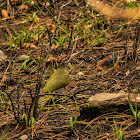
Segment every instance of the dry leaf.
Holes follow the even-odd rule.
[[[9,16],[8,15],[8,11],[3,9],[2,8],[1,13],[3,18],[8,18]]]
[[[17,8],[24,10],[28,10],[30,8],[26,5],[22,5]]]
[[[115,64],[115,71],[119,71],[122,70],[122,69],[119,63],[117,61]]]
[[[51,62],[52,61],[57,60],[57,59],[51,56],[50,56],[47,61],[47,62]]]
[[[51,56],[50,56],[47,61],[48,62],[54,61],[59,62],[63,61],[61,60],[63,59],[68,55],[62,55],[56,58]]]
[[[140,66],[138,66],[137,65],[136,70],[140,70]]]
[[[45,6],[46,6],[46,3],[44,2],[41,3]]]
[[[24,47],[29,48],[31,44],[32,43],[24,43],[23,46],[26,46]]]
[[[125,74],[127,77],[130,73],[130,70],[128,70]]]
[[[96,70],[103,70],[103,67],[99,66],[99,64],[96,65]]]
[[[52,32],[53,34],[55,27],[55,23],[53,21],[49,21],[48,23],[47,21],[47,25],[49,28],[50,32]]]
[[[24,43],[23,46],[25,46],[27,48],[35,48],[36,50],[37,46],[32,43]]]
[[[57,61],[60,62],[66,57],[69,55],[64,55],[66,54],[62,55],[58,57],[57,56]]]
[[[38,41],[38,36],[35,36],[33,39],[34,43],[37,43]]]
[[[84,28],[87,29],[92,27],[94,25],[91,24],[89,25],[85,25]]]
[[[35,2],[32,0],[31,0],[30,5],[31,6],[35,5]]]
[[[0,52],[0,62],[7,59],[7,57],[1,49]]]
[[[37,46],[32,43],[31,42],[30,48],[35,48],[36,50]]]
[[[53,50],[57,48],[58,46],[59,45],[52,44],[51,50]]]

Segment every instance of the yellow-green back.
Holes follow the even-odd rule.
[[[61,67],[59,68],[52,74],[48,80],[47,84],[44,86],[46,87],[44,87],[42,92],[51,92],[58,89],[62,88],[69,84],[70,80],[70,77],[66,67]]]

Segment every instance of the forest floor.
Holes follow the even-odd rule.
[[[127,111],[121,112],[108,112],[105,114],[98,114],[97,112],[91,116],[85,112],[88,118],[81,116],[82,106],[88,103],[88,98],[92,95],[103,93],[116,93],[123,92],[140,94],[140,48],[136,39],[140,36],[138,32],[140,27],[138,20],[118,19],[112,19],[95,11],[83,1],[78,0],[71,2],[67,0],[56,1],[49,6],[45,7],[50,2],[42,1],[42,3],[30,1],[12,0],[8,1],[0,0],[0,8],[1,12],[0,23],[0,51],[2,51],[0,58],[0,139],[18,139],[22,136],[28,136],[28,139],[66,139],[92,139],[99,140],[120,139],[134,140],[140,138],[139,118],[136,122],[133,114]],[[35,95],[41,96],[43,87],[47,80],[62,60],[72,54],[73,56],[68,64],[68,69],[70,76],[70,82],[66,87],[53,92],[53,97],[54,101],[33,110]],[[104,0],[104,2],[114,5],[115,2]],[[124,2],[120,1],[120,5]]]

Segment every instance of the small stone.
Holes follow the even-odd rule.
[[[76,76],[76,78],[81,79],[83,79],[85,74],[82,72],[78,72]]]
[[[23,135],[18,139],[23,140],[27,140],[28,139],[28,135]]]
[[[138,96],[137,95],[136,100],[140,100],[140,96]]]
[[[23,61],[30,58],[29,57],[28,55],[20,55],[18,59],[18,63],[19,62]]]
[[[7,57],[1,49],[0,52],[0,62],[7,59]]]

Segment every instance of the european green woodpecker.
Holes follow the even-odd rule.
[[[69,84],[70,80],[69,72],[68,72],[67,68],[63,63],[49,78],[45,86],[46,87],[44,87],[42,92],[48,92],[50,93],[56,90],[64,87]],[[44,105],[49,101],[51,101],[49,100],[53,97],[50,95],[46,95],[44,96],[39,98],[39,104],[43,106]]]
[[[49,78],[47,82],[47,83],[43,89],[42,93],[43,92],[52,92],[56,90],[64,87],[69,84],[70,80],[70,77],[66,66],[62,65],[64,66],[60,66]]]

